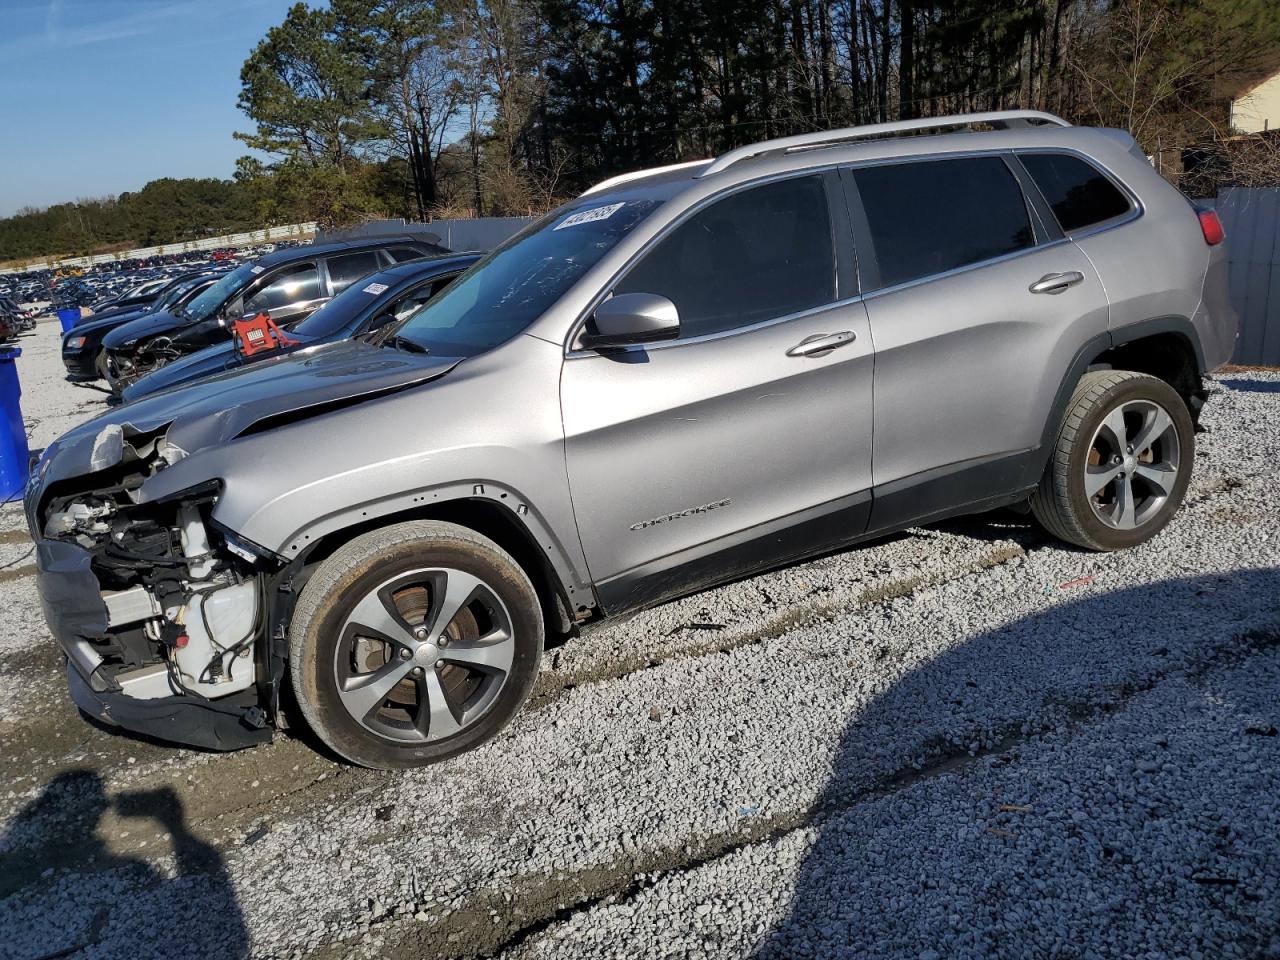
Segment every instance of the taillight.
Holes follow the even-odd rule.
[[[1198,211],[1198,216],[1205,242],[1211,246],[1219,245],[1225,238],[1225,232],[1221,222],[1215,211],[1211,210]]]

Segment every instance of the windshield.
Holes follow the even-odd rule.
[[[568,209],[561,209],[534,223],[488,254],[443,292],[406,320],[396,334],[440,356],[471,357],[506,341],[525,330],[569,289],[578,279],[662,202],[654,199],[607,203],[597,198]]]
[[[379,300],[379,296],[398,282],[397,277],[377,274],[351,284],[308,317],[294,329],[296,333],[309,338],[317,338],[330,336],[345,328],[372,304]]]
[[[211,315],[252,280],[256,276],[253,264],[246,263],[225,275],[195,298],[181,310],[184,315],[194,320],[201,320]]]

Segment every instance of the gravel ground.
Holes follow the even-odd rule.
[[[0,803],[0,958],[198,956],[815,957],[1280,957],[1280,568],[1277,547],[1280,376],[1240,372],[1214,386],[1187,506],[1160,538],[1139,550],[1104,557],[1059,547],[1015,517],[980,517],[943,524],[697,595],[587,633],[549,653],[532,703],[502,737],[471,754],[426,770],[387,775],[337,764],[303,735],[228,756],[183,750],[100,731],[79,721],[63,692],[60,663],[38,613],[18,511],[0,517]],[[62,382],[55,334],[43,323],[19,361],[34,448],[100,408],[100,394]]]

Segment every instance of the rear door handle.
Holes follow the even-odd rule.
[[[835,349],[855,341],[857,335],[852,331],[841,331],[833,334],[817,334],[806,338],[796,345],[786,351],[786,356],[797,357],[810,357],[823,356]]]
[[[1048,274],[1029,286],[1030,292],[1037,294],[1047,294],[1054,295],[1065,292],[1067,288],[1083,281],[1084,277],[1082,273],[1075,271]]]

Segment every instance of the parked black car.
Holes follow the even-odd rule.
[[[374,333],[407,316],[436,295],[482,256],[478,253],[467,253],[405,262],[368,277],[349,287],[288,331],[288,336],[297,341],[297,345],[245,356],[233,341],[227,341],[174,361],[140,378],[122,391],[123,402],[130,402],[183,383],[235,370],[245,365],[310,347]]]
[[[264,312],[278,325],[296,324],[354,282],[397,262],[450,253],[443,246],[424,238],[398,236],[362,239],[279,250],[236,268],[180,310],[158,311],[113,330],[104,339],[105,375],[114,392],[118,393],[144,375],[176,359],[231,339],[234,320]]]
[[[62,337],[62,358],[71,380],[91,380],[104,376],[105,364],[103,340],[112,330],[155,311],[179,308],[213,285],[225,272],[187,274],[172,285],[162,299],[150,307],[143,307],[108,313],[104,316],[92,316],[82,320]]]

